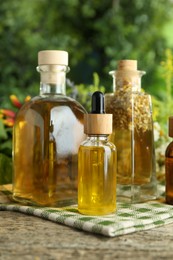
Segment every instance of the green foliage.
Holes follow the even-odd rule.
[[[12,135],[11,130],[13,129],[9,128],[7,130],[3,124],[2,120],[0,118],[0,185],[3,184],[11,183],[12,181],[12,157],[11,159],[12,153]]]
[[[171,50],[167,49],[165,53],[164,61],[161,64],[161,65],[159,69],[160,71],[160,75],[161,75],[163,79],[162,90],[162,95],[159,97],[152,97],[152,101],[154,109],[153,112],[153,116],[155,121],[159,122],[165,133],[167,134],[167,127],[168,117],[173,115],[173,87],[172,89],[173,83],[173,54]]]
[[[20,98],[22,92],[25,97],[27,94],[34,95],[37,93],[39,88],[38,84],[39,78],[35,70],[37,63],[37,52],[42,49],[64,49],[69,51],[71,72],[69,76],[72,81],[79,85],[81,83],[90,84],[92,80],[92,73],[97,72],[100,76],[102,84],[106,87],[106,91],[109,91],[111,87],[111,79],[108,75],[108,71],[116,68],[116,61],[123,58],[134,59],[138,59],[140,69],[147,70],[147,74],[144,78],[143,83],[144,88],[151,93],[158,95],[162,84],[157,66],[163,58],[163,52],[167,45],[166,38],[164,31],[166,25],[171,19],[171,15],[173,4],[171,0],[163,0],[155,1],[147,0],[143,1],[139,0],[123,0],[119,1],[105,0],[84,0],[29,0],[1,0],[0,11],[1,22],[0,25],[0,35],[1,39],[0,52],[0,76],[1,100],[6,105],[6,96],[12,93],[16,94]]]
[[[3,139],[1,140],[5,140],[9,137],[8,136],[6,132],[5,127],[1,119],[0,120],[0,140]]]
[[[12,155],[12,128],[8,127],[5,127],[1,119],[0,120],[0,153],[6,154],[7,156],[11,157]]]
[[[101,86],[100,83],[100,79],[97,73],[94,73],[93,76],[93,83],[88,85],[84,84],[74,85],[72,83],[71,89],[67,88],[68,95],[69,95],[80,102],[86,110],[88,112],[90,112],[91,108],[91,97],[93,93],[94,92],[98,90],[104,93],[105,91],[105,90],[104,86]]]
[[[12,159],[8,157],[4,154],[1,154],[0,152],[0,185],[3,184],[13,183],[12,182]]]

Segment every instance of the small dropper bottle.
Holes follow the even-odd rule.
[[[109,214],[115,212],[116,208],[116,183],[117,161],[117,154],[115,145],[108,141],[108,137],[112,132],[112,114],[105,114],[104,109],[104,96],[102,92],[97,91],[92,94],[92,110],[91,114],[84,114],[84,131],[88,136],[86,140],[80,145],[78,155],[78,209],[80,213],[88,215],[104,215]]]

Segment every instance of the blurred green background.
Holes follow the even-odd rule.
[[[165,52],[167,48],[173,48],[173,0],[167,0],[91,0],[1,0],[0,8],[0,102],[4,105],[9,95],[13,93],[19,96],[32,95],[36,95],[39,91],[39,76],[35,69],[37,65],[37,54],[39,50],[48,49],[60,49],[69,51],[69,60],[71,70],[67,77],[75,84],[91,84],[93,80],[93,73],[95,72],[99,75],[100,81],[107,91],[111,91],[112,80],[108,74],[110,70],[116,69],[116,62],[120,59],[137,59],[139,69],[148,72],[143,79],[143,88],[148,92],[156,96],[162,100],[165,96],[164,78],[161,71],[160,64],[165,58]]]
[[[165,148],[167,132],[166,128],[168,116],[173,115],[173,92],[172,88],[173,80],[173,0],[60,0],[0,0],[0,108],[14,109],[10,101],[9,96],[14,93],[22,103],[27,95],[36,96],[39,92],[39,75],[36,71],[38,51],[48,49],[57,49],[69,51],[69,65],[71,70],[68,76],[67,88],[68,94],[74,95],[85,107],[88,111],[90,98],[88,94],[99,88],[106,92],[110,92],[112,87],[112,78],[108,75],[108,71],[116,69],[117,61],[121,59],[138,59],[138,69],[146,71],[147,74],[142,78],[142,86],[145,91],[152,95],[154,120],[158,123],[157,127],[158,137],[158,147],[164,143],[164,148],[160,153],[162,162],[162,166]],[[3,120],[0,119],[0,152],[10,157],[11,151],[11,146],[12,128],[3,125]],[[2,165],[6,166],[4,156],[0,160]]]

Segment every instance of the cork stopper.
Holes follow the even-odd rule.
[[[118,63],[118,70],[132,70],[137,71],[137,60],[120,60]]]
[[[169,126],[168,133],[169,137],[173,137],[173,116],[170,116],[169,119]]]
[[[84,114],[84,132],[85,134],[100,135],[108,135],[112,133],[112,114],[105,114],[104,109],[104,96],[102,92],[98,91],[97,91],[93,93],[92,98],[92,110],[90,114]]]
[[[45,50],[38,52],[38,64],[41,65],[64,65],[68,66],[68,52],[59,50]]]

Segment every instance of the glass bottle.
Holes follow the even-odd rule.
[[[27,204],[45,206],[59,206],[68,205],[77,201],[77,179],[78,149],[81,141],[85,139],[83,132],[83,115],[85,112],[84,108],[76,101],[66,96],[66,74],[69,70],[68,63],[68,53],[64,51],[52,50],[48,51],[40,51],[38,54],[38,61],[39,65],[36,70],[41,73],[40,95],[33,98],[21,108],[17,115],[15,122],[13,136],[13,159],[14,163],[13,186],[13,199],[22,203]]]
[[[141,91],[141,78],[145,73],[145,72],[137,70],[137,60],[121,60],[118,64],[118,70],[110,72],[113,77],[113,84],[114,92],[110,94],[105,94],[105,105],[106,113],[113,113],[113,132],[109,140],[116,145],[118,158],[117,159],[118,168],[117,173],[117,200],[129,202],[141,202],[152,199],[155,199],[157,194],[156,184],[155,161],[155,156],[153,132],[152,107],[150,95],[147,94]]]
[[[165,173],[166,191],[166,203],[173,205],[173,141],[171,141],[166,150],[165,155]],[[172,116],[170,117],[169,118],[169,137],[173,137],[173,116]]]
[[[108,141],[108,136],[112,131],[112,114],[104,114],[103,101],[103,95],[100,91],[93,93],[92,100],[92,110],[91,114],[84,114],[84,131],[88,136],[86,140],[80,145],[79,150],[78,156],[79,160],[78,167],[78,209],[80,213],[88,215],[103,215],[111,213],[116,210],[116,175],[117,157],[116,148],[113,144]]]

